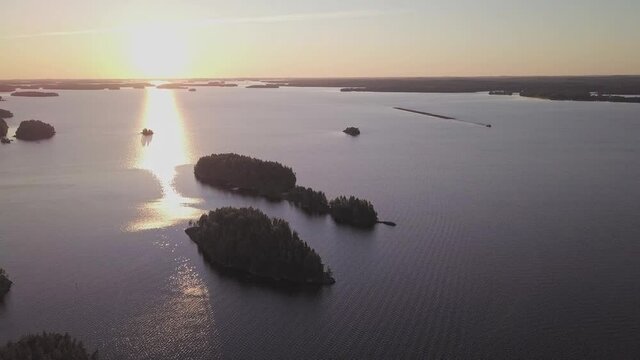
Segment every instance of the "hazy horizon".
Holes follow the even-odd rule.
[[[457,76],[367,76],[299,76],[232,76],[210,77],[148,77],[98,78],[79,77],[55,78],[0,78],[0,81],[10,82],[13,81],[76,81],[173,81],[186,80],[190,81],[205,80],[248,81],[255,80],[275,80],[314,79],[458,79],[516,78],[561,78],[565,77],[570,78],[596,78],[600,77],[604,78],[613,77],[640,77],[640,73],[635,74],[581,74],[569,75],[565,74],[553,75],[479,75]]]
[[[268,4],[256,0],[240,3],[198,0],[186,1],[134,1],[115,0],[110,2],[70,0],[47,3],[35,0],[25,0],[3,7],[4,20],[0,26],[0,47],[6,55],[0,70],[0,79],[230,78],[299,77],[444,77],[622,75],[640,75],[640,48],[628,45],[637,43],[640,38],[636,14],[640,13],[640,3],[628,0],[604,2],[570,0],[560,4],[547,0],[535,2],[492,0],[481,4],[468,0],[451,3],[440,1],[328,1],[320,3],[303,1]]]

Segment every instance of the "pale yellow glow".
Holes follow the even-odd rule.
[[[139,219],[127,227],[133,231],[164,227],[173,225],[180,221],[192,219],[203,211],[193,207],[199,200],[184,197],[175,189],[174,182],[177,166],[192,162],[188,139],[185,135],[183,121],[175,100],[173,91],[150,88],[146,90],[146,102],[144,115],[140,122],[140,129],[147,128],[154,130],[154,135],[150,136],[140,135],[135,144],[138,149],[137,156],[131,167],[150,171],[160,183],[162,194],[161,198],[141,205]]]
[[[144,26],[130,31],[129,35],[130,47],[129,51],[134,72],[140,77],[179,77],[184,76],[189,73],[190,53],[188,43],[188,37],[182,32],[177,29],[155,26]]]

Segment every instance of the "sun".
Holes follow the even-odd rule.
[[[178,30],[170,28],[157,26],[151,27],[146,26],[130,31],[130,50],[131,62],[135,73],[141,77],[150,78],[163,78],[184,77],[187,73],[190,58],[188,42],[188,37],[182,32]]]

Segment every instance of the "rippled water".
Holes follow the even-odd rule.
[[[341,93],[334,89],[303,88],[257,89],[231,88],[199,88],[197,92],[161,90],[62,91],[59,98],[11,98],[0,105],[17,115],[8,121],[12,132],[20,120],[35,118],[52,123],[58,132],[52,140],[0,146],[0,262],[15,283],[0,311],[0,342],[41,330],[69,332],[100,352],[103,359],[398,358],[632,358],[640,355],[640,185],[640,105],[562,102],[471,94],[401,94]],[[337,283],[313,293],[276,289],[232,279],[207,266],[183,231],[187,221],[205,210],[225,206],[257,206],[270,215],[286,219],[333,269]],[[383,219],[396,221],[399,226],[360,231],[335,225],[329,218],[307,216],[288,205],[226,193],[199,185],[193,178],[193,164],[199,156],[216,152],[236,152],[281,162],[295,168],[300,184],[325,191],[330,197],[349,193],[371,199]],[[397,111],[395,105],[493,125],[492,129]],[[355,139],[340,132],[347,126],[359,126],[363,134]],[[156,132],[148,139],[138,134],[144,126]]]

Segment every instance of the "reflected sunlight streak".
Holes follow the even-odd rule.
[[[184,131],[183,120],[175,100],[173,90],[146,89],[146,101],[144,114],[139,129],[148,128],[154,130],[154,135],[145,137],[141,135],[141,144],[137,144],[138,151],[136,159],[132,167],[150,171],[161,185],[162,198],[143,204],[140,210],[140,218],[128,226],[128,230],[135,231],[169,226],[181,221],[195,217],[202,211],[191,206],[198,203],[198,199],[186,198],[178,193],[174,186],[174,180],[177,173],[176,167],[190,162],[190,154],[189,143]]]

